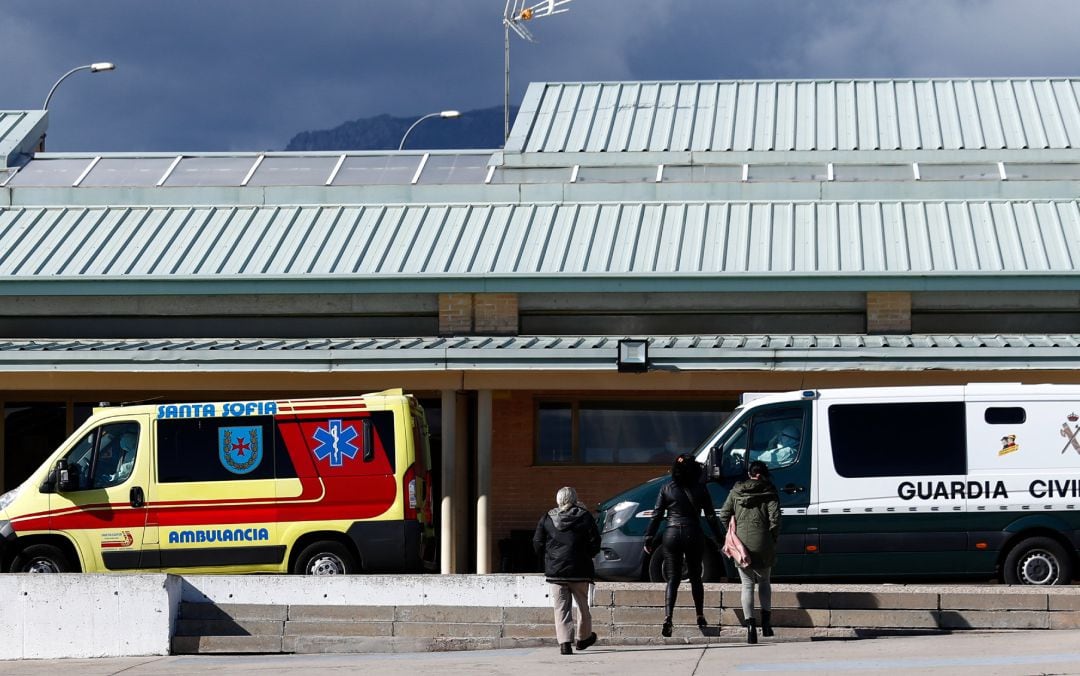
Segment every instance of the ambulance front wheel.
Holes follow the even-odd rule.
[[[60,573],[69,572],[73,569],[66,555],[58,548],[52,545],[40,544],[27,547],[15,557],[10,570],[14,573]]]
[[[1055,540],[1045,537],[1032,537],[1021,541],[1010,551],[1004,562],[1003,571],[1004,581],[1008,584],[1039,585],[1052,585],[1069,584],[1072,576],[1072,562],[1066,550]]]
[[[331,541],[315,542],[303,550],[297,560],[295,573],[306,575],[337,575],[352,574],[358,572],[358,567],[353,556],[344,545]]]

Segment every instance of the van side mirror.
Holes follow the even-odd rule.
[[[721,464],[721,450],[719,445],[715,445],[710,448],[707,458],[706,473],[706,481],[718,481],[723,478],[723,474]]]

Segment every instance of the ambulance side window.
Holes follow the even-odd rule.
[[[158,480],[163,483],[200,482],[250,480],[296,477],[296,472],[271,415],[228,418],[187,418],[159,420],[157,424]]]
[[[64,458],[69,470],[78,476],[77,490],[102,489],[122,484],[127,481],[132,472],[138,447],[139,431],[139,424],[135,422],[119,422],[100,426],[87,433]]]

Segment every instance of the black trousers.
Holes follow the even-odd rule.
[[[682,573],[684,560],[687,568],[694,604],[698,615],[703,614],[704,589],[701,575],[704,544],[704,535],[699,527],[681,526],[670,526],[664,531],[663,538],[668,575],[665,598],[666,613],[668,618],[672,617]]]

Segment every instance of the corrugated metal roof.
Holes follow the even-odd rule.
[[[438,283],[438,290],[452,291],[456,280],[481,280],[492,291],[508,280],[520,282],[503,290],[540,290],[551,284],[575,284],[574,290],[604,290],[604,279],[639,279],[662,291],[664,282],[681,278],[695,290],[708,290],[710,281],[743,285],[771,277],[784,279],[894,277],[919,289],[933,288],[934,278],[979,277],[1014,291],[1023,275],[1056,277],[1056,289],[1080,283],[1080,201],[946,202],[756,203],[752,202],[505,205],[424,205],[252,207],[156,207],[0,208],[0,293],[30,293],[27,283],[135,281],[128,293],[152,293],[148,281],[185,284],[196,293],[195,281],[215,281],[224,287],[257,281],[269,293],[268,281],[290,280],[307,284],[330,280],[392,284],[395,291],[410,291],[409,279]],[[73,293],[101,292],[88,284]]]
[[[508,151],[541,152],[883,150],[1075,148],[1080,146],[1080,79],[1041,79],[964,79],[550,83],[533,83],[527,92],[506,147]]]
[[[20,159],[25,159],[24,155],[31,152],[37,145],[45,130],[46,125],[45,121],[46,111],[32,110],[30,111],[0,111],[0,167],[8,167],[17,165]]]
[[[69,371],[178,371],[187,370],[318,371],[393,370],[416,371],[468,370],[616,370],[617,341],[628,336],[524,336],[502,337],[471,336],[364,339],[308,339],[286,340],[261,339],[105,340],[0,340],[0,372],[48,370],[59,367]],[[982,370],[1080,369],[1080,334],[1057,335],[711,335],[648,337],[650,363],[656,368],[682,370],[904,370],[925,369]]]

